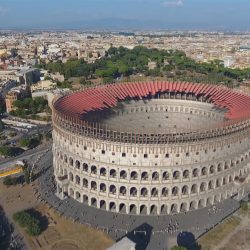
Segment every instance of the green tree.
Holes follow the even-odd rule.
[[[174,246],[170,249],[173,250],[187,250],[187,248],[182,246]]]

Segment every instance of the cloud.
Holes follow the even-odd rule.
[[[179,7],[183,6],[183,0],[169,0],[164,2],[163,1],[163,5],[166,7]]]

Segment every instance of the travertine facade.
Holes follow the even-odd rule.
[[[225,127],[205,132],[208,126],[215,126],[222,123],[225,110],[218,108],[204,100],[191,96],[186,95],[178,96],[174,94],[170,96],[165,95],[160,98],[149,98],[143,101],[131,99],[122,105],[122,109],[114,108],[109,120],[108,115],[98,121],[112,128],[123,118],[123,124],[127,117],[127,126],[132,133],[124,133],[110,130],[108,131],[90,122],[88,124],[68,116],[64,116],[55,108],[53,112],[53,121],[54,127],[53,140],[54,165],[58,196],[63,199],[69,195],[80,202],[105,210],[130,214],[144,214],[153,215],[178,213],[197,209],[211,205],[237,194],[246,180],[250,169],[250,124],[248,120],[243,121],[236,126]],[[145,135],[148,123],[149,127],[155,122],[156,132]],[[167,131],[168,139],[164,138],[165,142],[158,138],[158,144],[155,137],[162,137]],[[126,132],[126,123],[118,128]],[[137,127],[139,132],[144,128],[139,137],[135,132]],[[176,124],[170,122],[168,127],[168,119],[175,120]],[[183,123],[188,128],[185,136]],[[197,127],[199,123],[202,130],[198,132]],[[91,119],[96,116],[88,114]],[[193,121],[193,126],[188,125]],[[147,137],[153,137],[152,141]],[[162,118],[162,122],[157,117]],[[182,126],[177,125],[182,122]]]

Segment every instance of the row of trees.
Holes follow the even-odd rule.
[[[56,72],[63,74],[66,78],[75,77],[81,77],[86,80],[98,77],[102,78],[106,81],[111,81],[122,76],[128,76],[139,73],[148,76],[161,76],[174,77],[178,79],[189,77],[203,78],[208,81],[221,82],[229,83],[233,81],[241,82],[244,79],[250,79],[250,68],[241,70],[242,69],[235,69],[225,68],[221,60],[216,60],[206,63],[199,63],[192,59],[187,57],[185,53],[181,51],[167,50],[149,49],[142,46],[138,46],[131,50],[123,47],[116,48],[112,47],[107,51],[105,56],[101,58],[94,63],[89,64],[82,59],[78,60],[70,60],[65,63],[60,61],[52,63],[37,65],[37,67],[43,68],[55,73]],[[149,69],[148,64],[150,61],[155,62],[157,67],[154,69]]]

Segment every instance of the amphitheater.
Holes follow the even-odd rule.
[[[183,82],[136,82],[134,83],[119,83],[93,87],[58,98],[53,103],[53,161],[55,178],[57,186],[57,196],[64,199],[70,196],[80,202],[95,208],[118,213],[138,215],[158,215],[184,213],[213,205],[238,194],[247,182],[250,165],[250,97],[245,94],[221,86]]]

